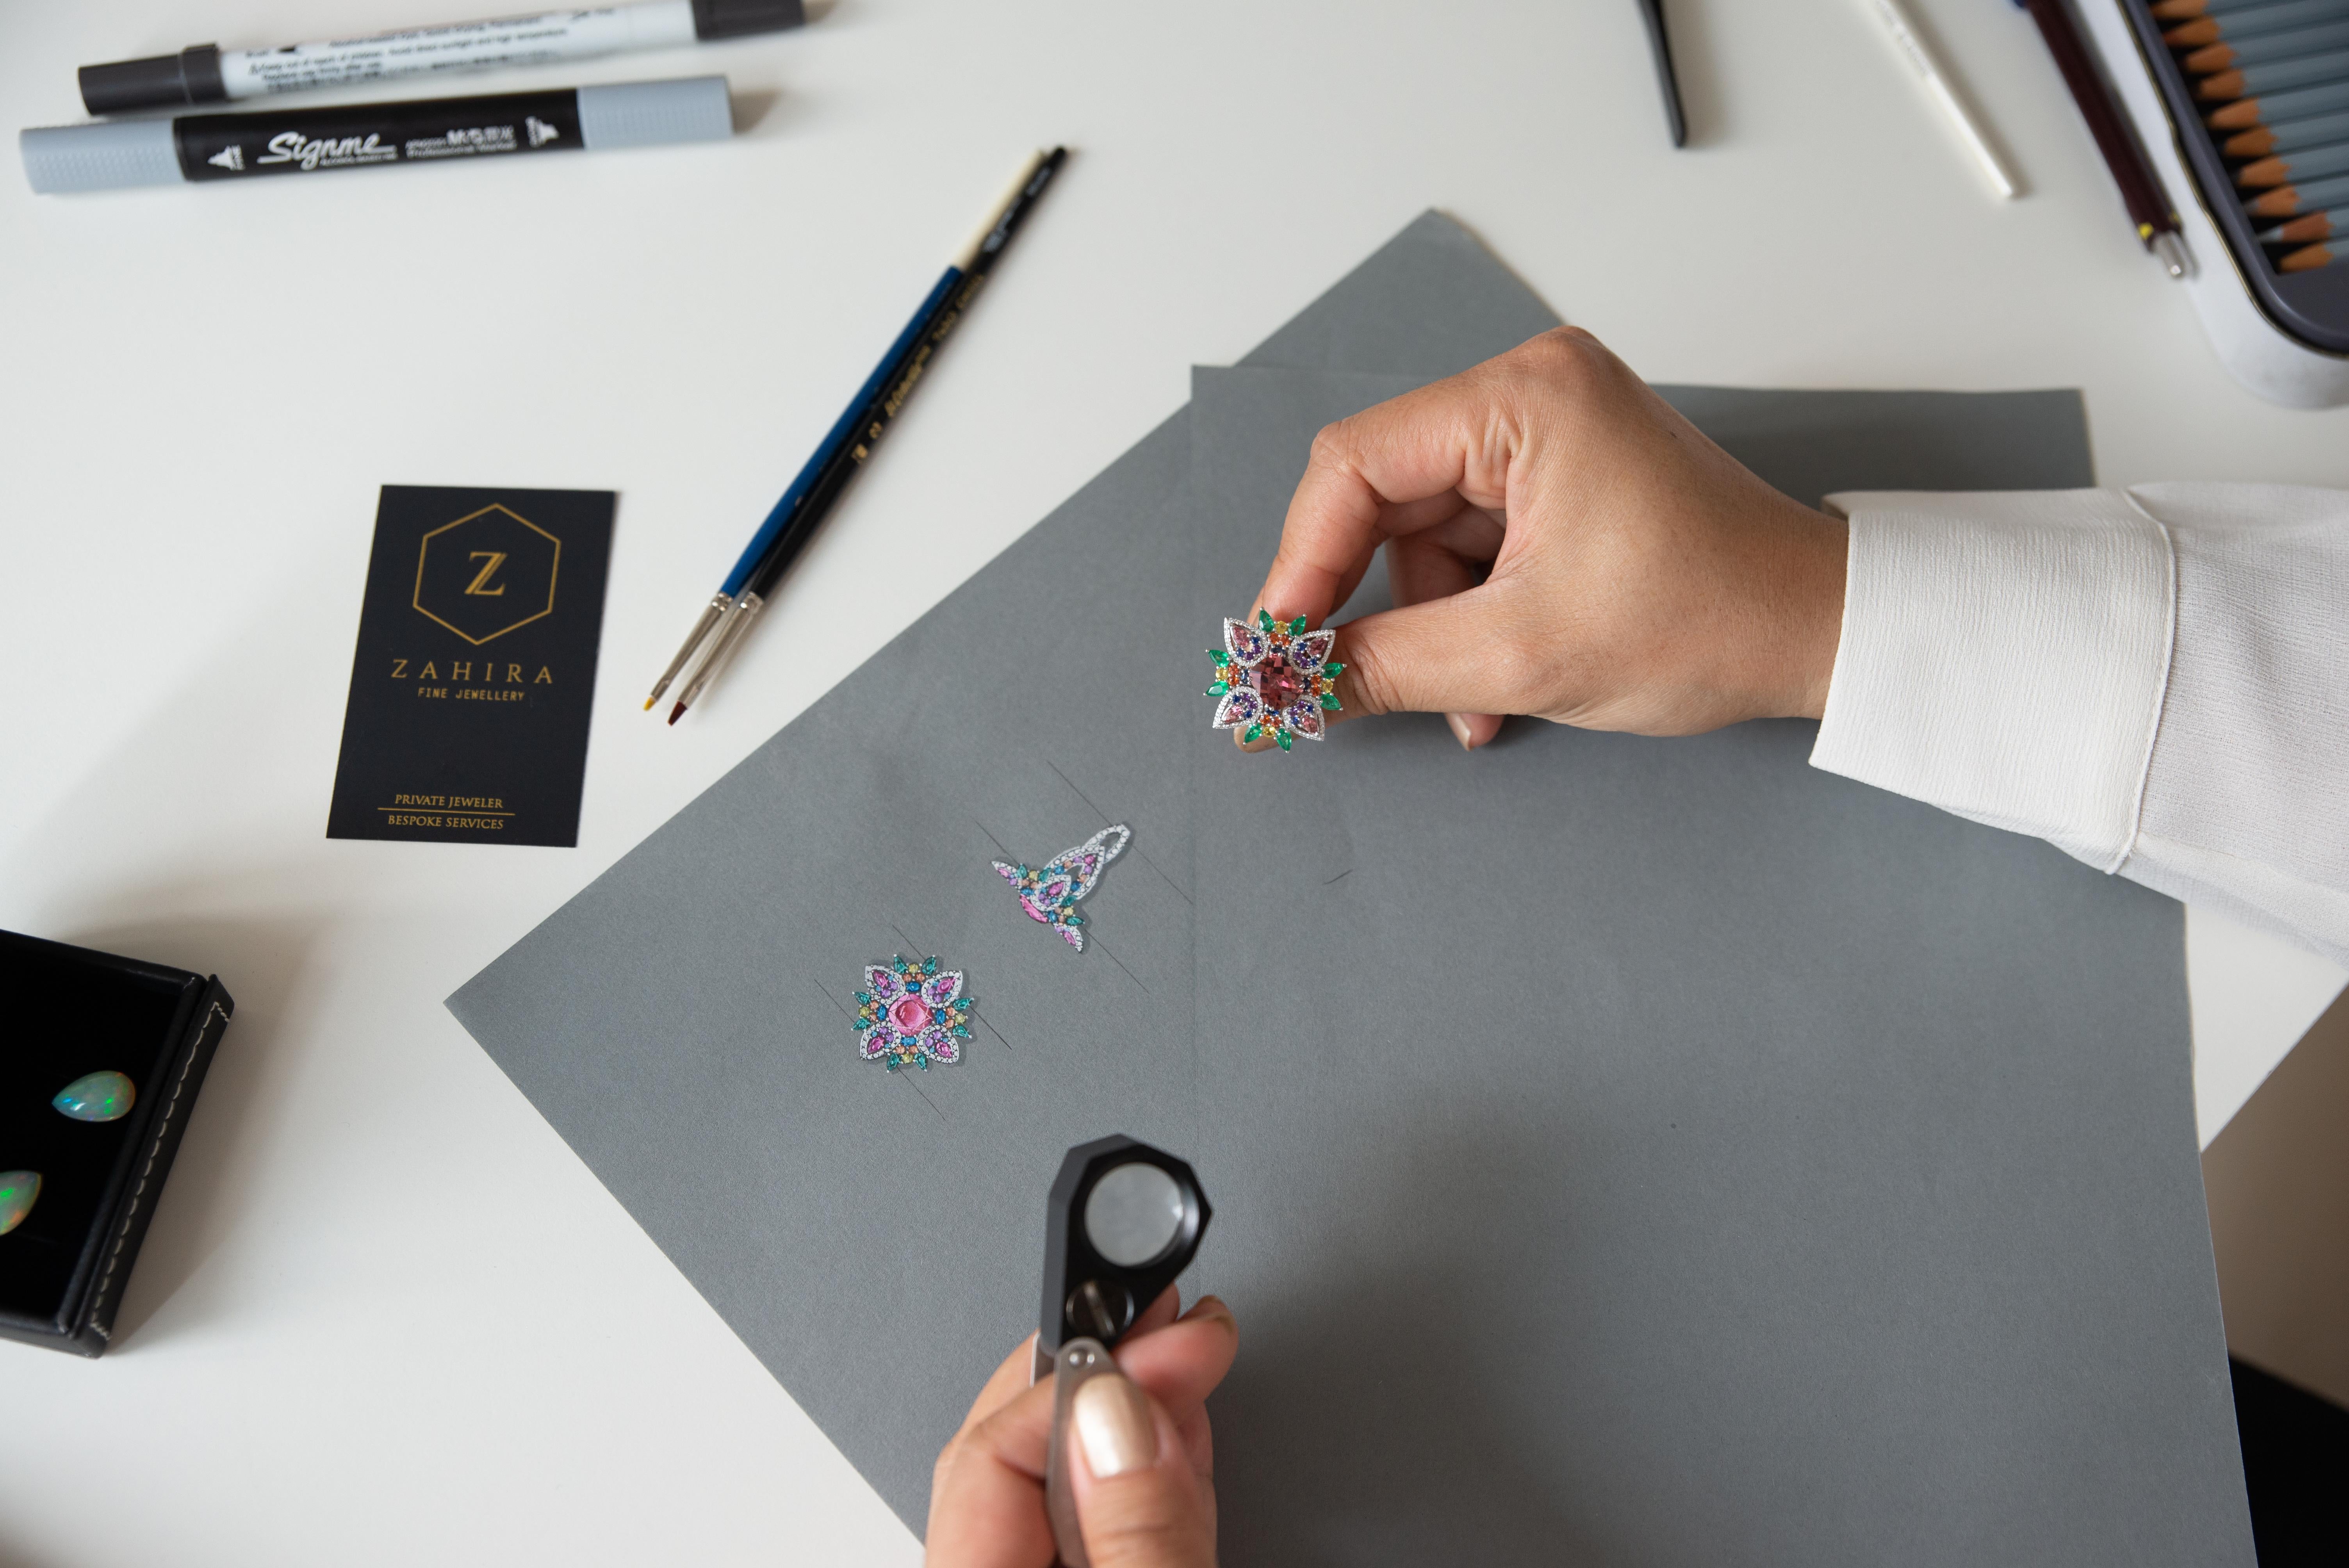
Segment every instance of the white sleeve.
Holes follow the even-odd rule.
[[[2159,484],[2123,490],[1963,494],[1850,493],[1827,500],[1851,523],[1843,630],[1813,764],[1998,827],[2044,837],[2090,865],[2293,937],[2339,963],[2349,964],[2349,491],[2261,485]]]

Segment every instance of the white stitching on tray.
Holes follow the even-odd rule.
[[[120,1230],[91,1303],[89,1327],[109,1344],[111,1332],[100,1320],[104,1303],[135,1214],[181,1095],[187,1078],[202,1050],[202,1035],[210,1029],[215,1016],[225,1022],[227,1016],[216,999],[200,1026],[198,1045],[190,1051],[150,1143],[150,1150],[122,1220]]]

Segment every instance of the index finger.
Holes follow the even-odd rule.
[[[1483,366],[1387,401],[1326,428],[1316,437],[1307,469],[1288,508],[1281,543],[1258,601],[1281,618],[1303,614],[1316,626],[1336,609],[1342,589],[1369,552],[1386,540],[1442,523],[1457,514],[1461,501],[1490,509],[1505,505],[1509,468],[1520,446],[1520,434],[1495,373]]]
[[[1036,1335],[1031,1333],[995,1370],[973,1403],[958,1431],[967,1431],[1014,1399],[1033,1382],[1032,1368]]]

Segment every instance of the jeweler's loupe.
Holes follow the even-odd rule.
[[[1076,1390],[1092,1377],[1112,1369],[1110,1349],[1193,1260],[1212,1212],[1188,1162],[1129,1137],[1115,1136],[1071,1149],[1050,1191],[1042,1301],[1031,1376],[1054,1378],[1054,1426],[1047,1463],[1047,1504],[1061,1561],[1068,1568],[1089,1568],[1070,1485],[1067,1447],[1068,1417]]]
[[[1037,1375],[1040,1377],[1063,1343],[1081,1336],[1112,1347],[1140,1315],[1187,1266],[1195,1253],[1212,1212],[1191,1165],[1183,1160],[1131,1138],[1115,1136],[1071,1149],[1050,1190],[1048,1206],[1046,1264],[1037,1351]]]

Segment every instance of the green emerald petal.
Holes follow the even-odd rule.
[[[1227,694],[1231,688],[1229,683],[1224,680],[1217,680],[1207,688],[1205,695],[1217,696]]]
[[[1208,649],[1208,654],[1215,664],[1219,666],[1227,665],[1230,662],[1230,656],[1226,651],[1216,649]]]
[[[1289,626],[1289,631],[1293,634],[1303,634],[1307,627],[1307,617],[1300,614],[1294,618]]]
[[[1278,737],[1278,743],[1280,748],[1285,751],[1292,749],[1292,738],[1289,733],[1283,731]]]
[[[1321,707],[1327,711],[1340,711],[1341,707],[1340,700],[1334,695],[1323,694],[1319,699]]]
[[[1275,622],[1268,611],[1260,609],[1257,615],[1259,629],[1267,633],[1270,633],[1274,629]]]

